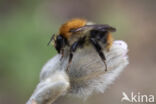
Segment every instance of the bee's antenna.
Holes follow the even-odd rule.
[[[50,39],[47,45],[49,46],[50,44],[53,40],[55,36],[55,34],[53,34]]]

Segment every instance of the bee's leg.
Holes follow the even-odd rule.
[[[79,45],[79,41],[75,41],[77,42],[74,42],[70,48],[70,53],[67,67],[66,71],[68,71],[68,69],[71,63],[73,56],[73,52],[75,52]]]
[[[107,71],[107,65],[105,61],[106,61],[106,59],[104,53],[102,52],[102,48],[98,42],[93,38],[90,39],[90,40],[92,44],[95,48],[101,58],[104,63],[106,68],[105,71]]]
[[[69,59],[67,67],[67,72],[68,70],[68,69],[71,63],[73,56],[74,51],[75,52],[78,47],[82,47],[84,45],[86,37],[81,37],[83,38],[79,38],[79,40],[75,42],[74,42],[70,48],[70,52]]]
[[[64,37],[61,43],[62,48],[61,51],[61,56],[62,54],[61,59],[63,59],[64,55],[64,49],[67,44],[68,46],[68,42]]]
[[[64,56],[64,49],[61,49],[61,55],[62,55],[60,60],[62,60]]]

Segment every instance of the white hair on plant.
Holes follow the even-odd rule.
[[[120,73],[128,64],[128,58],[127,54],[128,50],[127,45],[124,41],[114,41],[113,45],[112,46],[108,52],[104,50],[103,52],[105,53],[106,57],[106,61],[108,69],[109,70],[105,72],[105,66],[96,52],[91,46],[89,46],[81,50],[80,48],[76,53],[75,53],[68,73],[67,74],[65,70],[68,62],[68,57],[65,57],[61,60],[60,61],[61,55],[57,55],[55,56],[46,63],[42,70],[40,74],[40,81],[35,90],[33,94],[28,101],[27,104],[50,104],[54,102],[58,97],[63,96],[73,96],[80,97],[84,99],[85,99],[89,96],[94,93],[103,93],[107,87],[111,84]]]

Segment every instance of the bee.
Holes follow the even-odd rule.
[[[62,55],[63,58],[64,54],[65,47],[69,47],[69,55],[68,64],[66,70],[67,72],[72,60],[73,56],[77,49],[80,48],[84,48],[91,44],[98,54],[103,62],[105,66],[105,71],[107,71],[107,67],[105,54],[104,54],[103,50],[106,49],[108,52],[113,42],[113,36],[112,38],[111,32],[115,32],[116,30],[115,28],[110,26],[106,24],[96,24],[89,22],[88,21],[84,19],[76,18],[77,19],[72,19],[68,21],[61,26],[57,35],[54,34],[51,38],[48,44],[49,44],[53,41],[55,49],[56,49],[58,53]]]

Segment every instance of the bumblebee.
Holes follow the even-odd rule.
[[[115,28],[105,24],[96,24],[86,21],[88,20],[83,19],[75,18],[77,19],[72,19],[68,21],[61,26],[57,35],[55,34],[52,36],[48,44],[49,44],[53,41],[55,47],[58,53],[62,55],[63,58],[64,54],[64,51],[67,46],[69,49],[69,58],[66,72],[68,69],[72,61],[73,56],[77,49],[80,48],[84,48],[88,45],[91,44],[98,54],[103,62],[105,66],[105,71],[107,71],[107,67],[105,53],[104,55],[103,51],[105,48],[108,52],[111,46],[112,46],[113,40],[111,33],[111,32],[115,32],[116,30]]]

